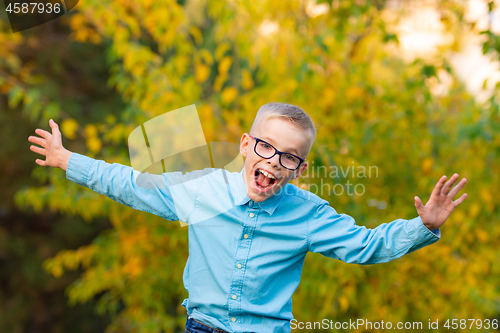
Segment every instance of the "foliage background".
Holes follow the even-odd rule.
[[[301,105],[317,122],[318,136],[308,160],[315,166],[378,166],[379,178],[304,178],[299,185],[361,183],[367,190],[360,196],[321,194],[338,212],[352,215],[359,225],[371,227],[400,218],[417,217],[413,197],[418,194],[425,203],[439,177],[456,173],[467,179],[467,199],[451,216],[443,228],[441,241],[390,263],[366,266],[350,265],[318,255],[307,255],[301,283],[293,297],[294,317],[300,321],[367,319],[371,321],[419,321],[475,318],[500,318],[498,198],[494,194],[498,184],[500,144],[499,91],[496,87],[487,102],[480,102],[468,93],[449,62],[447,53],[463,48],[462,36],[472,34],[484,36],[484,52],[498,59],[500,43],[494,31],[482,31],[464,18],[464,1],[427,1],[439,11],[442,24],[453,39],[431,57],[407,61],[401,56],[396,25],[408,12],[404,1],[310,1],[175,0],[82,0],[73,11],[44,25],[13,34],[5,16],[0,17],[0,107],[1,127],[0,163],[2,190],[0,194],[0,332],[182,332],[186,312],[180,304],[187,295],[182,283],[182,273],[187,257],[187,229],[150,214],[136,211],[66,180],[64,171],[37,166],[27,138],[37,128],[47,129],[50,117],[61,125],[64,146],[73,151],[107,161],[130,165],[126,137],[139,124],[162,113],[195,103],[208,141],[238,142],[240,134],[248,130],[259,106],[272,100]],[[434,93],[441,80],[443,72],[452,79],[445,93]],[[386,202],[386,209],[366,204],[370,201]],[[317,16],[312,10],[315,4],[327,9]],[[497,5],[490,1],[490,11]]]

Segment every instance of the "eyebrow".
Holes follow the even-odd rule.
[[[258,137],[265,141],[269,142],[269,143],[273,144],[274,147],[275,145],[275,141],[265,136],[261,136],[263,137]],[[300,156],[297,150],[296,149],[292,149],[289,151],[282,151],[285,153],[290,153],[300,157]]]

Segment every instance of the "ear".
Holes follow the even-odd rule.
[[[247,151],[249,143],[250,136],[246,133],[244,133],[241,138],[240,141],[240,151],[241,155],[245,158],[247,157]]]
[[[291,179],[298,179],[304,172],[307,168],[308,164],[307,161],[303,161],[305,162],[301,164],[301,165],[294,173],[294,174]]]

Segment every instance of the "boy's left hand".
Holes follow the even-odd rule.
[[[452,186],[458,178],[458,174],[455,173],[445,185],[446,177],[445,175],[439,180],[434,189],[427,204],[424,206],[418,196],[414,196],[416,209],[424,224],[429,230],[434,230],[440,228],[445,222],[453,210],[465,200],[468,194],[464,193],[459,199],[452,201],[453,197],[463,188],[467,181],[464,177],[450,192]]]

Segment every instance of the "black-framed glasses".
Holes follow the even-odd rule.
[[[285,168],[293,171],[297,169],[305,160],[295,155],[289,153],[285,153],[278,150],[270,144],[252,135],[248,135],[256,140],[254,148],[255,153],[261,157],[267,159],[271,158],[277,154],[280,156],[279,160],[281,165]]]

